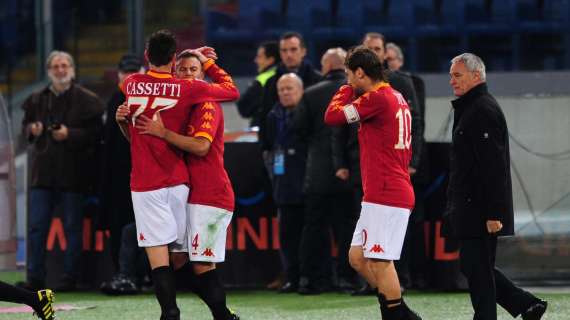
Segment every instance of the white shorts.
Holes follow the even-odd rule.
[[[227,228],[232,218],[233,212],[224,209],[211,206],[196,204],[188,204],[186,208],[189,221],[188,228],[188,239],[187,243],[190,249],[190,261],[203,262],[223,262],[225,259],[226,239],[227,235]]]
[[[173,251],[182,246],[186,243],[186,227],[187,223],[186,212],[186,206],[189,192],[189,188],[185,185],[180,185],[144,192],[131,192],[137,232],[138,243],[139,247],[150,247],[169,244],[169,251]]]
[[[399,260],[406,232],[407,226],[411,211],[409,209],[393,207],[366,202],[362,202],[362,210],[353,235],[351,246],[361,246],[363,250],[363,254],[365,258],[388,260]]]

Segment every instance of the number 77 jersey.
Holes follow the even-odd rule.
[[[412,153],[411,146],[411,114],[406,101],[400,93],[392,88],[389,84],[382,82],[372,90],[355,99],[352,87],[348,85],[342,86],[332,99],[325,113],[325,123],[329,125],[340,125],[356,122],[360,123],[358,135],[359,142],[362,183],[364,194],[363,201],[395,207],[412,209],[414,205],[414,194],[408,171]]]
[[[190,80],[176,79],[169,73],[164,73],[151,70],[144,74],[134,74],[126,78],[122,86],[130,110],[129,117],[129,130],[131,141],[131,190],[138,192],[149,191],[189,183],[188,173],[183,152],[175,147],[170,145],[164,140],[151,135],[141,134],[135,126],[138,117],[143,115],[154,120],[158,112],[165,127],[179,134],[185,134],[193,104],[209,101],[228,101],[237,99],[240,95],[229,75],[215,64],[206,62],[204,66],[207,75],[215,82],[210,84],[201,80]]]

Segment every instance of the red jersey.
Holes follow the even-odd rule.
[[[382,82],[375,90],[366,93],[355,100],[353,89],[348,85],[342,86],[332,99],[325,113],[325,122],[329,125],[339,125],[356,122],[360,122],[358,137],[359,141],[362,182],[364,194],[363,201],[396,207],[413,209],[414,203],[414,194],[408,171],[408,166],[412,156],[411,143],[411,114],[406,101],[399,92],[391,88],[389,84]]]
[[[225,169],[223,156],[224,152],[224,122],[223,111],[220,105],[214,102],[206,102],[196,106],[193,110],[188,128],[187,135],[193,137],[203,137],[209,140],[211,144],[209,151],[205,156],[198,156],[188,153],[187,158],[188,171],[190,176],[190,195],[189,202],[193,204],[201,204],[225,209],[233,212],[234,208],[234,193],[229,178]]]
[[[143,115],[154,119],[155,112],[159,112],[165,127],[180,134],[184,134],[190,117],[191,108],[194,104],[206,101],[221,101],[234,100],[239,97],[239,93],[228,74],[210,61],[204,64],[205,72],[217,83],[211,84],[201,80],[183,80],[174,78],[171,74],[149,70],[146,74],[133,74],[126,78],[122,86],[130,112],[129,130],[131,141],[131,157],[132,161],[131,186],[132,191],[148,191],[181,184],[187,184],[189,180],[183,152],[162,139],[154,136],[140,134],[138,129],[134,127],[138,116]]]

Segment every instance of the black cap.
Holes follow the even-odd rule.
[[[126,54],[121,57],[121,58],[118,65],[118,70],[124,72],[136,72],[140,70],[142,66],[142,61],[136,55],[132,54]]]

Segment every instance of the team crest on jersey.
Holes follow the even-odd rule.
[[[205,112],[203,116],[202,115],[202,120],[207,121],[212,121],[214,118],[211,112]]]
[[[209,102],[206,102],[202,105],[201,110],[215,110],[215,108],[213,104]]]

